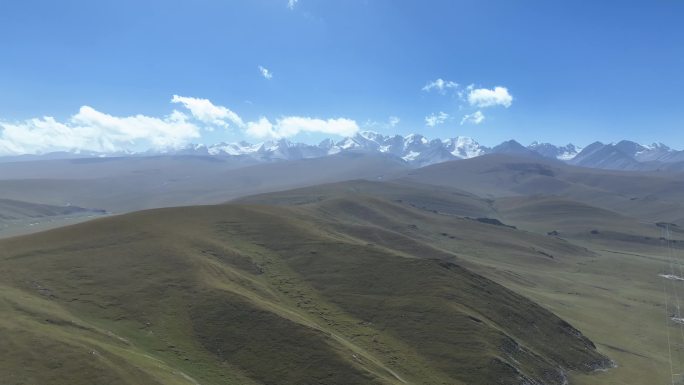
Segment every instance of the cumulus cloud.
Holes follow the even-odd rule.
[[[449,118],[449,114],[442,112],[438,112],[440,113],[434,114],[434,113],[430,115],[425,117],[425,122],[428,127],[433,127],[437,125],[443,124]]]
[[[358,131],[358,126],[355,121],[343,118],[322,120],[315,118],[295,116],[289,116],[278,119],[274,125],[264,116],[257,121],[244,123],[238,115],[226,107],[215,105],[208,100],[174,95],[172,102],[181,103],[192,112],[193,117],[204,123],[228,127],[228,120],[241,128],[245,128],[248,135],[260,138],[277,138],[294,136],[301,132],[313,132],[345,136],[352,135]]]
[[[246,133],[250,136],[258,138],[274,138],[279,137],[275,130],[272,123],[265,117],[261,117],[258,121],[251,121],[247,123],[246,128]]]
[[[189,140],[200,137],[200,128],[188,120],[188,116],[178,111],[174,111],[166,117],[158,118],[141,115],[118,117],[98,111],[88,106],[82,106],[78,113],[72,116],[65,122],[60,122],[52,117],[35,118],[16,123],[0,122],[0,152],[8,154],[42,153],[56,151],[67,151],[80,150],[104,152],[113,152],[140,143],[157,148],[178,147]]]
[[[395,116],[390,116],[388,120],[388,125],[392,128],[396,127],[400,122],[400,118]]]
[[[225,107],[221,106],[217,106],[207,99],[196,98],[192,97],[184,97],[176,95],[173,95],[171,102],[181,104],[190,111],[194,118],[206,124],[218,126],[226,128],[229,127],[229,121],[239,127],[244,127],[244,122],[236,113]]]
[[[177,148],[201,137],[202,131],[212,130],[216,126],[227,127],[232,124],[251,137],[273,139],[293,136],[302,133],[320,133],[332,135],[351,136],[360,129],[354,120],[343,118],[325,119],[297,116],[288,116],[277,119],[273,124],[265,116],[255,121],[244,122],[241,117],[226,107],[212,104],[209,100],[197,98],[174,95],[170,102],[182,104],[190,113],[173,110],[169,115],[162,117],[152,117],[139,114],[131,116],[118,117],[84,106],[75,114],[63,122],[49,116],[17,122],[7,122],[0,120],[0,155],[19,154],[35,154],[59,151],[91,151],[108,153],[131,149],[136,150],[151,148]]]
[[[471,114],[468,114],[464,115],[460,123],[462,125],[466,123],[470,123],[476,125],[482,123],[485,119],[485,115],[479,110]]]
[[[260,65],[259,64],[258,68],[261,74],[264,78],[268,80],[272,79],[273,75],[268,69]]]
[[[449,89],[454,89],[458,87],[458,85],[456,82],[445,80],[439,78],[435,80],[427,83],[422,89],[422,91],[429,92],[433,90],[443,94]]]
[[[290,137],[304,132],[315,133],[320,133],[344,136],[353,136],[359,129],[358,124],[353,120],[344,118],[328,119],[327,120],[315,118],[295,116],[288,116],[276,120],[275,124],[271,123],[267,118],[261,117],[257,122],[248,122],[246,133],[251,136],[258,138],[265,138],[276,139],[286,137]]]
[[[470,85],[467,97],[468,103],[472,106],[482,108],[500,105],[507,108],[511,106],[513,99],[507,88],[498,86],[493,89],[481,88],[475,88]]]
[[[288,2],[287,7],[291,10],[293,10],[298,1],[299,0],[288,0]]]

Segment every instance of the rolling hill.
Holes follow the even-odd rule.
[[[581,332],[539,305],[466,267],[474,262],[469,247],[510,260],[527,260],[543,266],[592,257],[585,250],[558,239],[436,213],[359,193],[353,197],[332,196],[313,203],[284,207],[237,204],[163,209],[138,212],[0,241],[0,308],[5,316],[0,321],[0,369],[7,383],[101,384],[320,384],[565,384],[569,373],[589,373],[612,365]],[[451,242],[454,251],[438,246],[434,239]],[[500,243],[487,242],[494,236]]]
[[[559,162],[524,157],[495,154],[471,159],[447,162],[409,171],[407,175],[399,179],[403,181],[460,189],[488,199],[515,196],[528,196],[532,195],[555,196],[613,211],[636,218],[652,222],[663,220],[684,225],[684,178],[681,174],[664,172],[635,172],[592,169],[566,165]]]
[[[363,180],[348,181],[256,195],[237,199],[235,203],[261,204],[285,206],[299,206],[316,203],[320,203],[333,198],[349,198],[354,199],[359,196],[370,196],[380,199],[386,199],[402,205],[445,216],[452,216],[507,226],[511,226],[541,234],[561,236],[566,239],[593,241],[617,240],[639,244],[647,240],[656,244],[660,235],[660,230],[655,223],[647,223],[639,218],[621,214],[615,211],[552,195],[520,195],[485,199],[464,191],[448,187],[422,184],[399,179],[387,182],[375,182]],[[482,244],[487,243],[481,234],[468,234],[469,239],[480,239]],[[345,211],[340,209],[341,215],[345,215]],[[431,222],[439,220],[432,217]]]
[[[557,196],[519,195],[483,199],[453,188],[394,180],[389,182],[356,181],[259,195],[240,199],[240,203],[295,205],[300,209],[320,210],[330,218],[353,222],[364,226],[355,233],[370,244],[419,252],[424,255],[437,251],[435,258],[453,261],[532,299],[576,324],[596,342],[600,349],[617,362],[618,367],[599,374],[571,375],[568,383],[580,385],[657,383],[671,381],[667,369],[671,364],[675,371],[684,370],[684,362],[668,356],[667,332],[680,345],[679,325],[673,321],[663,325],[665,306],[673,306],[683,294],[680,284],[670,284],[658,274],[671,274],[683,253],[684,239],[680,226],[670,225],[670,241],[665,240],[663,231],[666,225],[646,222],[639,218]],[[386,197],[405,210],[371,208],[348,202],[369,198],[382,200]],[[642,204],[638,201],[630,201],[635,207]],[[430,244],[431,249],[419,248]]]

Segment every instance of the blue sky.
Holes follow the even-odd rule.
[[[45,151],[58,135],[62,147],[106,142],[117,148],[130,143],[177,144],[181,142],[258,141],[269,135],[314,142],[329,135],[324,132],[348,132],[350,121],[360,130],[369,129],[387,134],[416,132],[431,137],[471,136],[487,146],[512,138],[527,144],[533,140],[584,145],[595,140],[607,142],[628,139],[646,143],[660,141],[684,149],[684,22],[684,1],[467,1],[311,0],[179,1],[47,1],[24,0],[0,2],[0,150],[31,151]],[[182,102],[170,103],[174,96],[209,100],[225,123],[213,124]],[[172,139],[156,140],[168,128],[177,131]],[[145,122],[158,126],[150,132],[129,134],[134,130],[146,130]],[[226,116],[226,109],[239,116],[242,125]],[[443,89],[425,87],[440,78]],[[168,117],[175,109],[188,118]],[[310,129],[293,130],[291,125],[301,123]],[[264,77],[259,66],[269,70],[270,79]],[[107,138],[86,138],[82,135],[103,135]],[[43,141],[38,149],[28,142]],[[257,125],[263,117],[270,126]]]

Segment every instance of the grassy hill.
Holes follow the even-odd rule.
[[[333,197],[345,197],[372,196],[411,206],[420,209],[452,215],[477,217],[495,215],[491,200],[487,200],[459,189],[413,183],[404,181],[371,181],[361,179],[313,186],[249,196],[233,200],[237,203],[262,204],[284,206],[294,206],[320,202]]]
[[[662,226],[610,210],[561,197],[535,194],[483,199],[448,187],[393,181],[389,183],[356,181],[243,198],[239,202],[257,202],[263,204],[290,204],[329,214],[328,218],[357,223],[361,227],[355,234],[370,244],[393,247],[458,263],[521,294],[533,299],[576,325],[596,342],[599,349],[617,362],[617,367],[605,372],[584,375],[574,372],[570,375],[570,384],[590,385],[664,383],[670,382],[669,366],[677,373],[684,371],[684,360],[678,355],[684,340],[677,322],[663,322],[666,301],[670,309],[684,297],[684,286],[679,282],[670,282],[657,275],[671,270],[683,256],[684,237],[680,227],[670,226],[673,250],[668,252]],[[392,208],[379,209],[380,205],[362,206],[348,202],[361,199],[382,201],[385,196],[392,197]],[[460,211],[464,201],[483,201],[482,212]],[[488,215],[491,224],[465,218],[471,214]],[[436,208],[450,205],[457,209],[451,212]],[[669,357],[668,332],[673,352],[672,363]],[[642,202],[632,200],[631,205],[639,206]],[[503,225],[516,225],[517,230]]]
[[[533,261],[541,266],[579,258],[592,258],[582,249],[555,238],[429,212],[406,204],[360,194],[354,197],[335,197],[293,207],[230,205],[175,208],[139,212],[0,241],[0,358],[0,370],[6,383],[94,384],[372,384],[564,384],[569,373],[588,373],[611,364],[577,329],[534,302],[467,268],[475,260],[469,250],[498,254],[492,260]],[[485,241],[499,239],[498,245]]]
[[[492,154],[475,158],[441,163],[408,172],[401,180],[424,184],[461,189],[485,198],[491,199],[514,196],[551,195],[650,221],[665,220],[684,226],[684,179],[681,174],[654,171],[646,172],[611,171],[585,168],[566,165],[559,162],[497,154]]]
[[[448,216],[467,218],[509,226],[546,235],[551,235],[567,239],[595,242],[623,242],[627,247],[658,246],[661,230],[654,222],[645,222],[641,218],[624,215],[612,210],[557,196],[535,194],[531,195],[518,195],[485,199],[456,188],[417,183],[404,180],[394,180],[387,182],[375,182],[363,180],[356,180],[263,194],[236,199],[236,203],[250,203],[286,206],[303,206],[308,204],[319,203],[335,198],[355,198],[359,196],[370,196],[380,199],[387,199],[399,205]],[[479,240],[473,251],[478,247],[485,248],[491,241],[487,243],[488,231],[474,232],[460,237],[465,241],[472,239]],[[424,219],[428,225],[443,218]],[[336,215],[346,215],[346,209],[334,211]],[[633,201],[631,205],[636,206],[641,203]],[[525,237],[518,231],[516,237]],[[673,226],[675,232],[679,229]]]

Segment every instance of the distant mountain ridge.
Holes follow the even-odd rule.
[[[586,167],[606,169],[625,170],[646,170],[663,169],[677,171],[684,171],[684,151],[675,150],[661,143],[654,143],[650,145],[644,145],[630,141],[624,140],[617,143],[606,144],[599,142],[595,142],[586,147],[573,158],[568,160],[569,164]]]
[[[143,152],[130,152],[102,153],[77,151],[52,153],[40,155],[27,155],[0,157],[0,162],[67,158],[177,155],[206,156],[234,158],[254,163],[317,158],[348,152],[374,153],[400,158],[413,167],[420,167],[457,159],[468,159],[487,154],[503,154],[552,159],[583,167],[622,170],[642,170],[665,169],[679,171],[684,171],[684,151],[675,150],[661,143],[646,145],[624,140],[614,144],[595,143],[583,148],[570,143],[562,146],[534,141],[526,147],[513,139],[492,147],[482,145],[472,138],[463,136],[445,139],[429,139],[420,134],[398,135],[390,136],[371,131],[362,131],[350,137],[346,137],[336,141],[329,138],[317,144],[305,144],[282,139],[253,144],[244,141],[229,143],[223,142],[211,145],[199,144],[190,144],[181,148],[164,150],[150,150]]]

